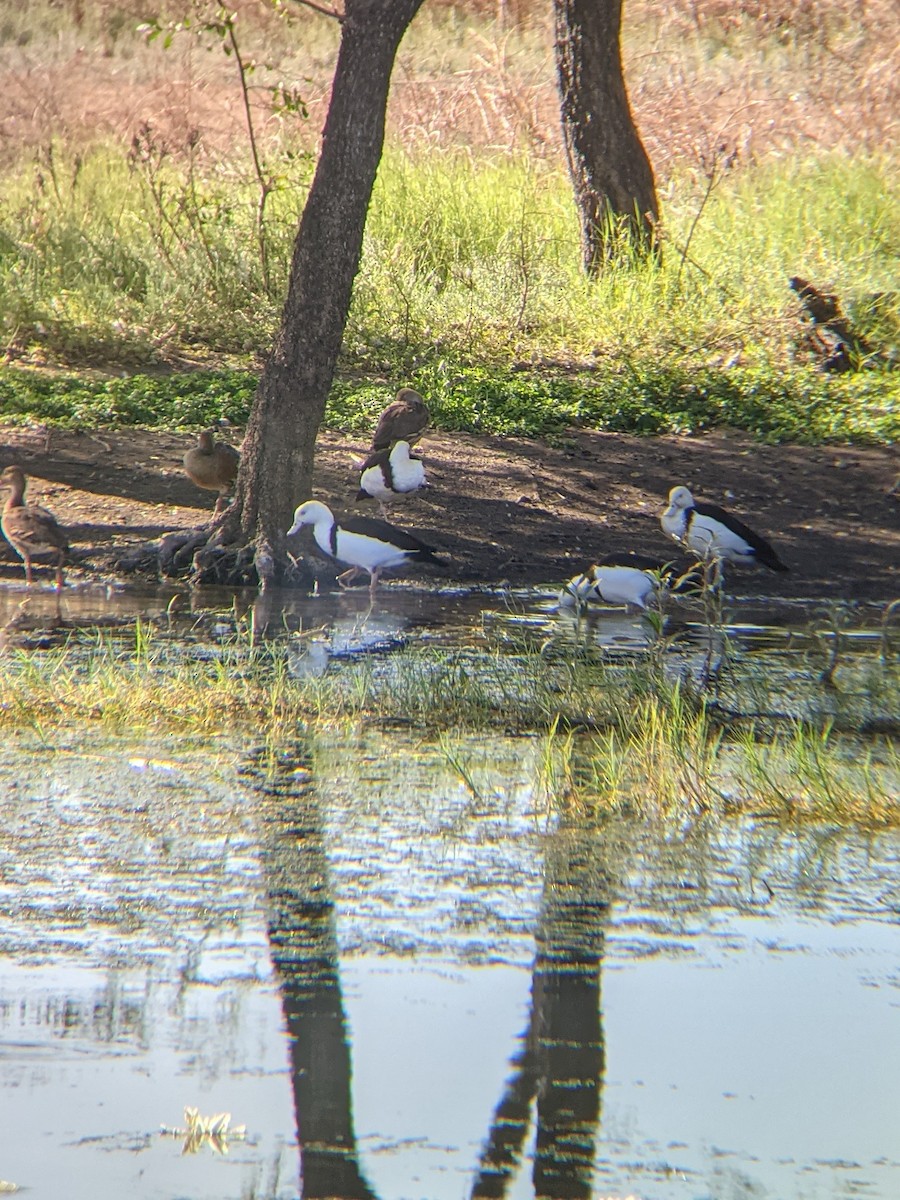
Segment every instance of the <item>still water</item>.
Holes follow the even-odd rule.
[[[437,743],[403,734],[318,737],[272,763],[253,744],[105,741],[79,730],[6,741],[0,758],[0,1177],[34,1200],[377,1197],[381,1200],[460,1200],[467,1197],[640,1197],[645,1200],[894,1198],[900,1191],[900,834],[859,835],[822,827],[791,834],[759,820],[650,827],[552,810],[541,790],[541,739],[463,738]],[[185,1106],[230,1117],[223,1138],[186,1140]]]

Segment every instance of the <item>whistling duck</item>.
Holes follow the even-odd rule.
[[[7,467],[0,475],[0,489],[9,489],[9,495],[0,517],[0,526],[5,537],[24,562],[26,585],[32,582],[31,558],[54,555],[56,560],[56,589],[61,589],[63,585],[63,565],[69,550],[69,544],[66,534],[52,513],[40,506],[25,503],[24,498],[26,478],[20,467],[13,465]]]
[[[241,455],[236,449],[227,443],[214,441],[212,432],[207,430],[200,433],[197,445],[188,450],[183,459],[184,468],[190,478],[198,487],[219,492],[215,508],[217,513],[225,503],[225,498],[232,488],[237,475]]]
[[[412,388],[404,387],[398,391],[395,399],[381,412],[372,441],[372,451],[387,449],[395,442],[402,439],[411,444],[418,440],[430,420],[429,410],[422,396]]]

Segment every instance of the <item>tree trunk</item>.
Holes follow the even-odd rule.
[[[295,241],[287,293],[281,323],[258,386],[245,439],[235,501],[222,533],[255,544],[257,569],[263,586],[281,578],[284,538],[294,507],[311,496],[315,441],[336,366],[360,259],[366,216],[383,147],[386,108],[392,69],[400,40],[423,0],[347,0],[339,51],[318,164]]]
[[[654,244],[654,222],[659,214],[652,168],[634,123],[627,96],[620,49],[622,0],[554,0],[557,76],[561,102],[562,123],[571,177],[581,218],[584,270],[594,276],[615,252],[622,231],[630,235],[630,241],[647,252]]]

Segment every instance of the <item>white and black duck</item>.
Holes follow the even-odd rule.
[[[361,465],[357,500],[372,498],[378,502],[380,510],[384,516],[386,504],[409,495],[427,486],[425,467],[421,458],[410,454],[410,442],[400,439],[390,449],[377,451],[369,456]]]
[[[717,505],[695,500],[687,486],[676,486],[669,493],[668,506],[661,515],[661,525],[664,532],[702,559],[724,562],[760,563],[775,572],[784,572],[789,569],[781,560],[771,544],[731,513]]]
[[[558,595],[559,607],[580,609],[588,604],[597,602],[645,610],[656,596],[661,583],[676,586],[685,575],[685,566],[629,552],[607,554],[584,572],[571,578]]]
[[[329,507],[320,501],[311,500],[302,504],[295,510],[293,524],[287,532],[289,536],[295,534],[305,525],[311,525],[316,543],[324,553],[348,565],[349,569],[337,578],[343,587],[362,572],[368,572],[370,579],[370,594],[373,598],[379,577],[383,569],[402,565],[410,561],[440,563],[436,550],[411,534],[379,519],[364,517],[350,517],[338,522]]]

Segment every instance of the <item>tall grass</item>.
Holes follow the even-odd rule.
[[[438,423],[450,428],[540,434],[571,422],[644,432],[698,429],[725,422],[771,438],[890,440],[897,435],[898,373],[877,368],[834,379],[813,368],[802,348],[803,328],[787,279],[797,273],[832,282],[863,333],[888,356],[895,352],[899,324],[889,288],[897,233],[896,176],[888,161],[874,157],[850,165],[842,156],[750,168],[723,176],[700,211],[706,188],[688,180],[667,209],[663,263],[622,259],[592,283],[581,274],[577,227],[568,183],[559,168],[523,155],[502,160],[458,153],[406,154],[393,149],[386,155],[375,191],[330,419],[350,426],[362,419],[354,393],[401,379],[415,382],[434,400]],[[151,368],[185,361],[252,365],[271,343],[299,206],[309,178],[309,160],[284,160],[284,185],[270,201],[265,236],[273,275],[267,288],[254,222],[255,191],[222,166],[201,174],[199,164],[177,165],[145,148],[126,161],[112,147],[100,147],[77,159],[55,148],[9,175],[0,199],[0,329],[9,346],[40,360]]]
[[[848,161],[843,156],[743,170],[722,182],[695,228],[687,265],[681,255],[701,197],[698,183],[686,179],[667,209],[665,263],[619,262],[593,284],[581,275],[578,228],[568,180],[559,168],[527,158],[485,160],[462,154],[405,155],[395,151],[385,156],[371,208],[347,340],[348,355],[377,370],[379,358],[449,355],[455,359],[622,363],[634,357],[698,363],[717,353],[785,363],[799,329],[787,280],[796,273],[831,282],[865,323],[867,300],[892,288],[897,238],[897,177],[887,160]],[[263,353],[268,347],[286,277],[290,245],[311,164],[285,164],[285,185],[272,202],[270,260],[279,266],[274,295],[265,295],[255,241],[253,188],[222,167],[202,177],[163,161],[149,170],[102,146],[74,161],[57,148],[7,176],[0,203],[0,283],[5,337],[72,355],[81,343],[129,347],[136,356],[202,344],[211,352]]]

